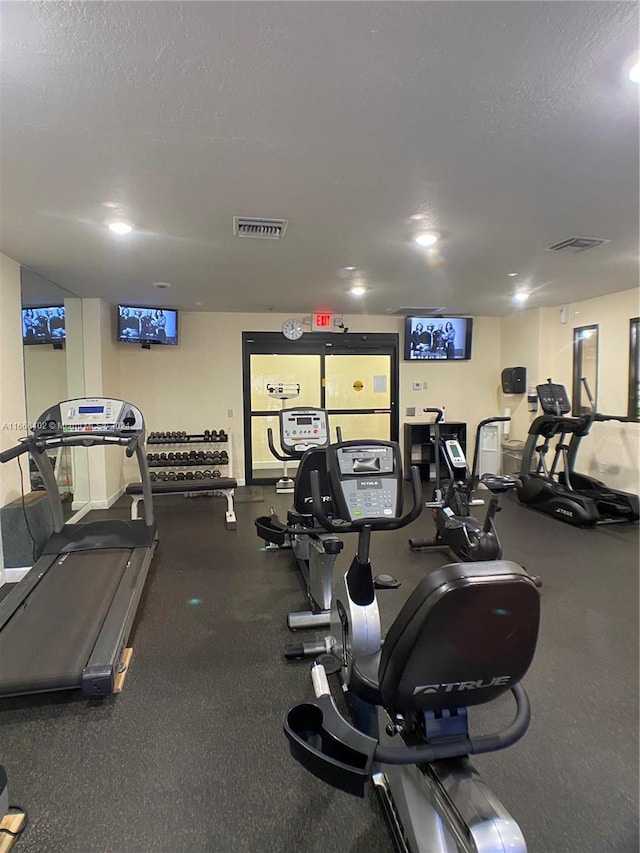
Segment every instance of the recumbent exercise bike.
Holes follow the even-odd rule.
[[[324,514],[318,473],[310,475],[316,517],[329,533],[358,533],[357,552],[346,574],[337,583],[333,595],[330,647],[339,664],[339,676],[353,720],[340,713],[332,697],[324,665],[316,661],[311,672],[316,698],[291,707],[285,716],[284,727],[292,756],[313,774],[338,789],[363,797],[367,780],[373,781],[398,849],[407,853],[524,853],[526,846],[518,825],[482,781],[467,757],[508,747],[525,734],[530,720],[530,707],[521,680],[531,664],[537,640],[541,599],[533,581],[519,565],[506,561],[456,563],[437,568],[418,584],[392,625],[383,644],[369,552],[372,531],[398,530],[418,517],[423,507],[418,468],[411,468],[413,509],[402,516],[402,467],[399,446],[389,441],[343,442],[326,449],[331,495],[342,523]],[[493,700],[510,690],[518,704],[515,720],[500,733],[470,738],[466,709]]]

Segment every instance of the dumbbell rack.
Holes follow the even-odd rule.
[[[231,442],[228,434],[222,430],[204,433],[189,434],[185,432],[161,433],[152,431],[147,439],[147,457],[153,480],[168,481],[186,481],[185,485],[191,481],[210,480],[213,491],[218,478],[231,476]],[[201,454],[202,455],[183,458],[186,454]],[[181,454],[181,458],[175,459],[176,454]],[[155,449],[162,446],[163,450]],[[163,474],[167,476],[157,476]]]

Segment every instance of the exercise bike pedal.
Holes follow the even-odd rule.
[[[330,653],[320,655],[316,660],[317,663],[323,666],[326,674],[328,676],[339,673],[342,668],[342,662],[334,655]]]
[[[374,577],[374,589],[397,589],[401,584],[396,578],[388,574],[381,574]]]

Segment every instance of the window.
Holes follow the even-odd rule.
[[[630,420],[636,421],[640,421],[640,318],[634,318],[630,320],[630,343],[629,366],[629,389],[628,416]]]
[[[598,386],[598,337],[599,329],[598,324],[574,328],[573,347],[573,404],[572,415],[577,416],[590,412],[592,407],[582,379],[586,379],[592,396],[594,400],[594,407],[597,408]]]

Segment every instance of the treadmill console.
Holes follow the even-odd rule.
[[[345,520],[352,521],[370,518],[399,517],[402,512],[402,467],[399,447],[396,442],[371,441],[363,442],[349,442],[331,446],[328,451],[328,462],[332,494],[336,502],[337,514]]]
[[[62,402],[52,407],[41,415],[34,430],[35,435],[49,436],[68,435],[91,432],[108,432],[117,435],[124,434],[128,436],[144,431],[143,416],[138,408],[124,401],[110,398],[80,398]]]
[[[302,455],[307,449],[319,447],[323,448],[329,445],[329,432],[327,412],[323,409],[317,408],[292,407],[280,411],[280,427],[281,445],[284,452],[290,454]]]
[[[557,416],[564,415],[571,411],[571,407],[565,386],[548,382],[535,387],[543,410],[545,414]]]

